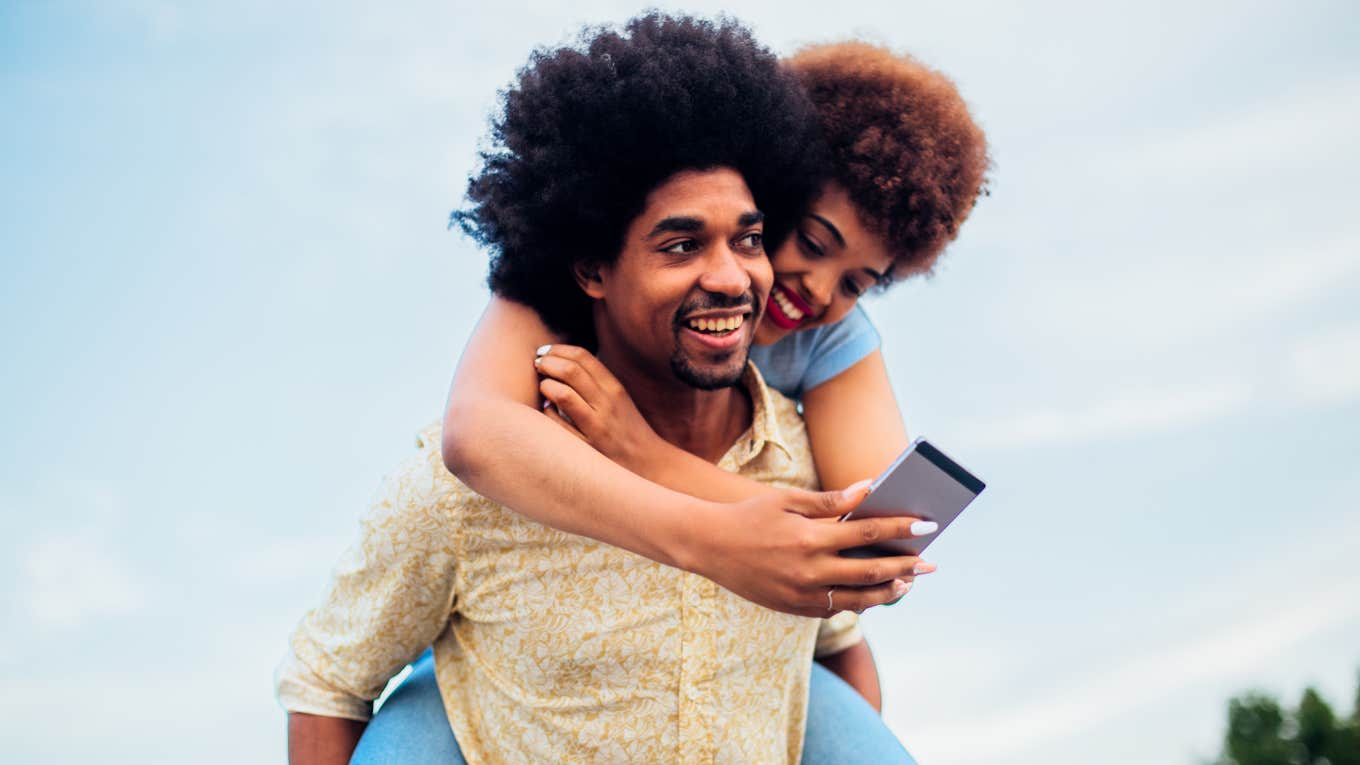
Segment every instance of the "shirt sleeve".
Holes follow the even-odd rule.
[[[857,305],[846,317],[838,322],[825,328],[819,335],[816,343],[811,350],[809,362],[800,385],[801,391],[808,391],[837,376],[867,356],[881,345],[881,338],[862,307]]]
[[[446,473],[436,448],[432,457],[428,449],[387,479],[361,523],[360,540],[342,555],[320,605],[304,615],[274,676],[278,702],[288,711],[367,721],[371,715],[372,703],[393,676],[426,649],[444,629],[451,616],[454,599],[454,530],[449,520],[449,500],[457,481]]]
[[[839,653],[848,649],[863,640],[863,634],[859,625],[859,615],[851,611],[842,611],[829,618],[821,619],[815,645],[814,656],[818,658]]]

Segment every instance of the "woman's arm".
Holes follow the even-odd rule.
[[[768,487],[721,470],[714,465],[663,440],[652,431],[615,378],[594,356],[580,347],[554,344],[535,364],[545,378],[540,384],[540,392],[569,418],[574,427],[567,426],[608,457],[649,480],[714,501],[737,501],[769,491]],[[822,488],[840,490],[885,470],[909,443],[880,351],[875,350],[854,365],[804,394],[804,418]]]
[[[593,537],[670,565],[682,565],[686,512],[697,509],[697,504],[684,495],[658,487],[621,468],[546,419],[538,409],[538,378],[531,363],[536,347],[556,340],[531,308],[494,296],[467,344],[453,380],[444,419],[441,448],[446,467],[472,489],[531,518],[564,531]],[[645,501],[653,511],[646,516],[621,510],[635,505],[618,501],[628,496]]]
[[[880,518],[829,525],[814,519],[841,516],[864,498],[863,486],[844,493],[775,489],[739,479],[695,457],[705,474],[701,485],[720,484],[731,504],[690,497],[637,476],[545,417],[538,407],[539,381],[532,362],[537,347],[555,340],[532,309],[495,297],[483,316],[461,360],[450,392],[442,443],[446,466],[474,490],[539,522],[590,537],[705,576],[741,596],[767,607],[807,616],[824,616],[828,587],[875,586],[837,591],[837,608],[860,610],[893,600],[901,594],[896,579],[910,579],[917,559],[908,556],[867,560],[842,558],[838,550],[886,538],[910,538],[910,518]]]
[[[825,489],[843,488],[866,477],[877,476],[892,463],[910,443],[887,373],[881,351],[875,350],[867,356],[840,374],[806,392],[803,399],[804,417],[821,485]]]

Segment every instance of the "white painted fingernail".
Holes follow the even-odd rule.
[[[933,533],[938,530],[938,523],[931,521],[917,521],[912,523],[909,529],[913,536],[921,536]]]
[[[550,352],[552,345],[542,345],[536,349],[535,354],[537,356],[541,356],[545,355]]]
[[[872,484],[872,479],[866,479],[855,483],[843,490],[843,496],[847,498],[852,498]]]
[[[913,570],[913,574],[918,575],[928,574],[936,570],[937,566],[934,564],[922,561],[914,565]]]
[[[902,597],[911,588],[911,584],[902,580],[895,580],[892,591],[895,597]]]

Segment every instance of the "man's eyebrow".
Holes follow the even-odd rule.
[[[674,216],[661,219],[645,237],[649,239],[663,233],[691,233],[702,231],[705,225],[703,220],[695,217],[679,216]]]
[[[737,222],[739,227],[747,227],[762,222],[765,217],[764,213],[759,211],[752,211],[743,214],[739,217]]]
[[[843,249],[846,245],[843,236],[837,227],[824,217],[814,213],[809,213],[809,216],[823,225]]]

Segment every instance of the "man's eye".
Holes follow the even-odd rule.
[[[750,249],[758,249],[763,247],[763,233],[759,232],[752,232],[739,239],[739,243],[743,246]]]
[[[662,252],[677,254],[687,254],[696,251],[699,247],[698,243],[694,240],[688,239],[676,242],[663,248]]]

